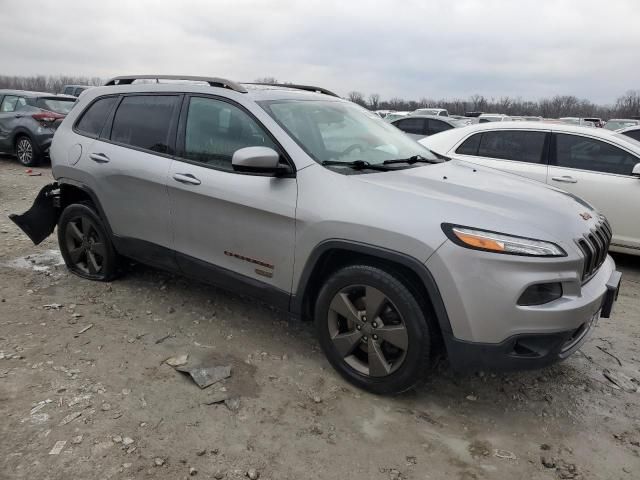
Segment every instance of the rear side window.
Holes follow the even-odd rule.
[[[478,156],[493,158],[526,162],[531,163],[542,163],[543,151],[546,136],[546,132],[516,131],[491,131],[483,133],[478,151]]]
[[[169,145],[170,129],[173,117],[178,105],[178,96],[150,95],[143,95],[139,96],[128,96],[123,99],[115,113],[111,135],[111,141],[160,153],[170,153]]]
[[[426,135],[425,120],[421,118],[408,118],[400,120],[394,123],[394,125],[404,132],[412,134]]]
[[[613,174],[630,175],[635,164],[640,162],[639,158],[623,150],[608,143],[591,138],[565,134],[556,134],[556,166],[594,171]]]
[[[457,148],[456,153],[466,155],[477,155],[480,142],[482,134],[475,134],[467,139]]]
[[[189,104],[185,132],[184,150],[183,157],[212,167],[232,170],[232,158],[234,153],[241,148],[256,146],[266,146],[278,151],[278,148],[257,122],[241,109],[229,103],[214,99],[199,97],[191,97]]]
[[[118,97],[106,97],[97,100],[86,109],[76,127],[76,129],[81,133],[93,137],[98,137],[100,134],[108,116],[112,108],[118,100]]]
[[[17,102],[18,101],[18,97],[14,96],[5,96],[1,104],[0,105],[0,112],[4,113],[8,112],[12,112],[15,111]]]
[[[454,128],[446,122],[436,120],[428,119],[428,134],[431,135]]]

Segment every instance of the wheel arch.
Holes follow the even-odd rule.
[[[362,243],[339,239],[331,239],[323,242],[316,246],[309,257],[303,269],[297,286],[294,290],[291,300],[290,311],[295,315],[305,318],[310,318],[323,279],[338,269],[348,265],[359,264],[365,264],[385,269],[401,277],[413,291],[419,300],[423,300],[426,306],[437,321],[436,327],[443,333],[451,333],[451,326],[441,294],[434,278],[426,266],[418,260],[408,255],[385,248]]]
[[[31,133],[28,129],[22,126],[18,126],[11,134],[11,144],[15,150],[17,146],[17,142],[20,137],[24,136],[28,137],[35,149],[40,147],[39,146]]]
[[[64,178],[62,179],[58,179],[58,183],[60,190],[60,209],[61,211],[67,206],[74,203],[79,203],[88,202],[92,204],[96,210],[96,212],[104,224],[110,236],[113,236],[113,232],[104,211],[98,198],[91,188],[80,182]]]

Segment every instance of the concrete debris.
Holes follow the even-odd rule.
[[[494,452],[494,456],[499,458],[511,460],[517,460],[517,456],[512,452],[505,450],[499,449],[495,449]]]
[[[55,443],[53,447],[49,452],[49,455],[58,455],[62,450],[65,446],[67,442],[63,440],[60,440]]]
[[[125,446],[133,445],[134,441],[132,438],[128,437],[123,437],[122,440],[122,444]]]
[[[112,407],[111,406],[109,403],[106,402],[101,405],[101,410],[103,411],[107,411],[111,410]]]
[[[246,476],[251,480],[256,480],[259,478],[260,474],[256,469],[250,469],[246,472]]]
[[[227,392],[216,392],[213,394],[204,401],[205,406],[206,405],[210,405],[217,404],[225,402],[229,399],[229,396]]]
[[[111,438],[114,443],[122,443],[123,439],[122,437],[123,436],[117,435]]]
[[[189,467],[189,474],[190,476],[194,476],[197,475],[198,471],[197,469],[193,467]]]
[[[61,309],[64,305],[56,303],[51,303],[53,304],[47,304],[43,305],[43,309],[48,310],[57,310]]]
[[[67,424],[71,422],[82,415],[82,411],[77,411],[79,412],[74,412],[70,414],[63,418],[59,425],[62,426]]]
[[[231,376],[231,366],[219,366],[209,367],[197,366],[195,367],[180,367],[176,368],[178,371],[189,374],[196,384],[202,389],[206,388],[214,384]]]
[[[93,324],[89,324],[77,332],[75,336],[76,336],[80,335],[84,333],[90,329],[94,326]]]
[[[159,467],[164,465],[166,460],[160,457],[156,457],[155,459],[154,457],[154,464]]]
[[[611,371],[608,369],[604,369],[603,374],[615,387],[629,393],[637,393],[640,389],[637,383],[637,380],[630,377],[619,371]]]
[[[230,411],[235,412],[239,411],[240,407],[240,399],[237,397],[231,397],[233,398],[228,398],[224,401],[225,405]]]
[[[188,354],[183,354],[175,356],[169,358],[165,360],[165,363],[175,368],[181,366],[185,365],[188,361]]]
[[[81,444],[83,439],[83,435],[79,435],[72,438],[71,443],[75,445]]]

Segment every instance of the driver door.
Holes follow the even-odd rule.
[[[281,152],[281,148],[254,117],[242,108],[223,99],[203,96],[192,96],[185,99],[178,136],[178,154],[170,167],[168,182],[174,241],[178,264],[185,273],[225,287],[246,292],[282,306],[288,306],[292,278],[295,241],[295,218],[297,195],[297,178],[282,178],[234,171],[231,161],[234,151],[249,146],[265,146]]]

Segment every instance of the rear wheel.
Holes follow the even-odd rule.
[[[18,160],[23,166],[30,167],[38,165],[41,159],[41,153],[39,149],[29,137],[25,135],[21,135],[16,140],[15,150]]]
[[[330,362],[341,375],[354,384],[366,390],[376,393],[400,393],[413,387],[428,373],[430,362],[431,332],[424,312],[416,298],[402,281],[384,270],[366,265],[357,265],[343,268],[331,276],[320,291],[315,310],[315,320],[318,337],[322,347]]]
[[[108,233],[100,217],[87,204],[72,204],[65,208],[58,222],[58,241],[62,255],[69,270],[80,277],[98,281],[110,281],[116,276],[118,264],[118,256],[113,246]]]

